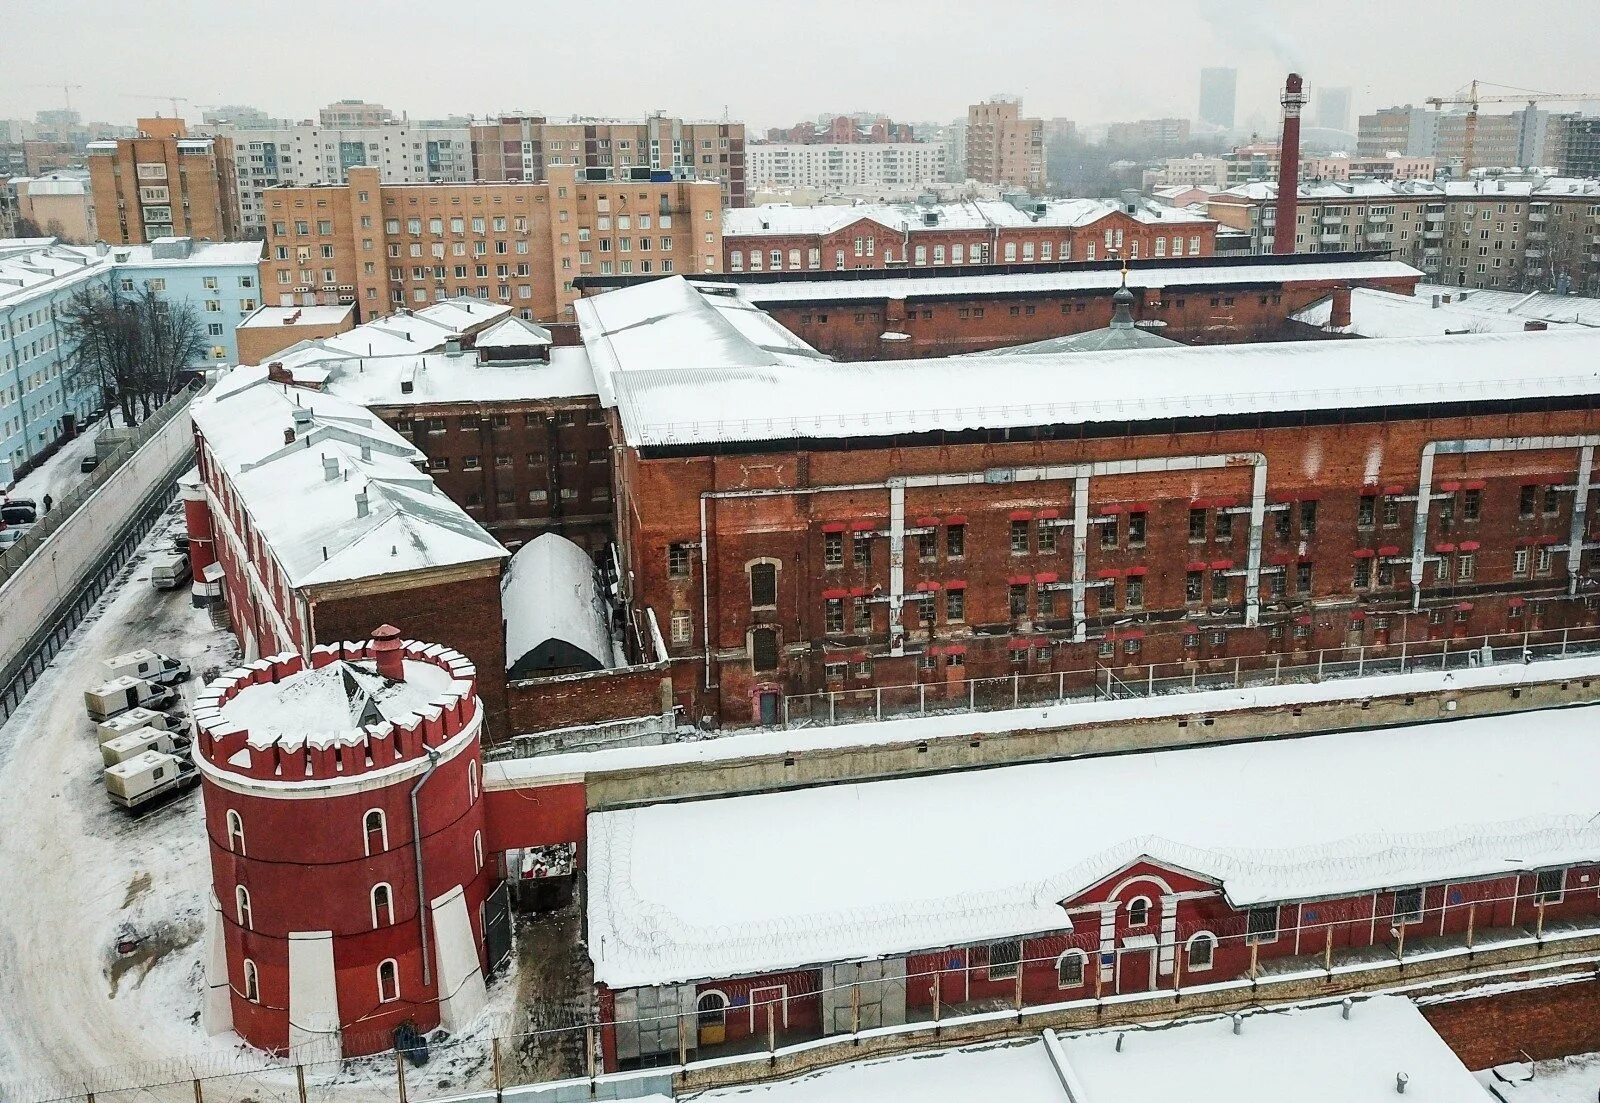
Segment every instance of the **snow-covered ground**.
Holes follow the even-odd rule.
[[[143,645],[189,661],[196,677],[181,688],[191,701],[205,671],[237,660],[234,638],[190,605],[187,591],[156,591],[149,584],[148,558],[181,528],[181,510],[169,511],[0,732],[0,1096],[11,1103],[82,1096],[91,1088],[102,1101],[133,1098],[110,1090],[145,1084],[176,1085],[139,1096],[147,1103],[190,1103],[190,1077],[207,1077],[206,1103],[296,1099],[294,1072],[228,1035],[209,1039],[198,1024],[203,984],[201,942],[209,876],[198,790],[136,821],[111,805],[103,790],[100,748],[83,706],[82,690],[105,679],[103,659]],[[516,980],[503,978],[491,988],[491,1006],[473,1030],[408,1079],[413,1099],[488,1079],[488,1034],[511,1034]],[[319,1099],[368,1100],[394,1096],[394,1061],[381,1059],[308,1072]],[[131,954],[117,952],[123,941],[135,941]]]
[[[1593,1103],[1600,1094],[1600,1053],[1589,1053],[1564,1058],[1503,1066],[1474,1074],[1490,1093],[1490,1103],[1497,1099],[1512,1103]]]
[[[67,493],[87,478],[89,474],[80,471],[80,462],[94,452],[96,439],[108,421],[103,418],[90,426],[41,465],[18,481],[8,492],[8,496],[14,498],[30,498],[42,505],[44,496],[48,494],[54,502],[60,502]]]

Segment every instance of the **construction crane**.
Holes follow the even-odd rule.
[[[27,87],[61,89],[63,93],[65,109],[71,110],[70,95],[70,90],[80,90],[85,86],[75,83],[59,82],[61,83],[35,83],[27,85]]]
[[[179,103],[190,103],[189,98],[167,94],[123,94],[124,98],[134,98],[156,100],[165,100],[170,102],[172,110],[172,118],[181,118],[178,107]]]
[[[1531,107],[1542,101],[1579,101],[1600,99],[1600,93],[1549,93],[1517,88],[1473,79],[1465,90],[1448,97],[1430,97],[1424,102],[1436,108],[1464,105],[1468,107],[1464,126],[1463,141],[1462,176],[1467,176],[1472,168],[1473,151],[1478,118],[1479,105],[1483,103],[1524,103]],[[1479,95],[1479,84],[1497,88],[1506,88],[1514,93],[1509,95]]]

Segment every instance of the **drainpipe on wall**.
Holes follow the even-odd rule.
[[[427,911],[428,903],[425,888],[423,848],[418,801],[420,792],[437,768],[440,755],[432,747],[423,747],[429,759],[427,768],[411,790],[409,795],[413,835],[416,883],[419,907],[419,930],[422,954],[422,980],[425,988],[431,985],[431,953]]]

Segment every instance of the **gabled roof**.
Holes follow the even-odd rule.
[[[512,316],[494,324],[479,332],[473,344],[478,348],[494,348],[536,346],[549,346],[553,340],[550,330],[533,322]]]
[[[1379,889],[1488,877],[1600,860],[1600,757],[1591,752],[1598,706],[1580,707],[1253,743],[1084,759],[649,806],[590,815],[588,940],[598,981],[616,987],[716,978],[925,950],[1064,929],[1071,923],[1058,903],[1142,857],[1217,879],[1233,906],[1366,894]],[[980,832],[937,829],[953,807]]]

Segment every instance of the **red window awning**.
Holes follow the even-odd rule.
[[[1354,550],[1352,554],[1356,558],[1370,558],[1376,555],[1373,549],[1359,548]]]
[[[953,514],[945,519],[945,524],[952,525],[965,524],[967,520],[966,514]]]
[[[829,522],[822,525],[822,531],[825,533],[843,533],[846,529],[846,525],[842,522]]]
[[[1210,562],[1210,568],[1214,570],[1229,570],[1234,568],[1234,561],[1230,559],[1220,559]]]
[[[1014,510],[1009,513],[1009,519],[1014,521],[1023,520],[1032,520],[1034,515],[1031,511],[1023,510]]]

